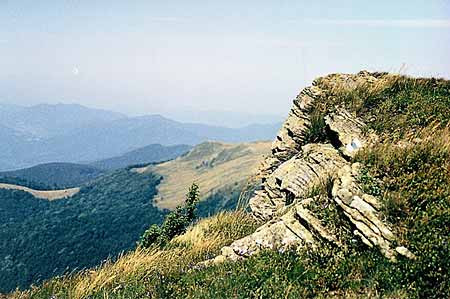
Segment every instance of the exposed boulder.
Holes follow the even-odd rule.
[[[340,155],[338,151],[330,144],[309,144],[304,146],[300,149],[299,153],[283,163],[270,174],[265,180],[263,192],[259,192],[250,201],[250,206],[254,215],[259,219],[265,221],[269,220],[275,211],[288,204],[292,203],[295,198],[303,198],[313,186],[319,184],[338,169],[344,166],[346,162]]]

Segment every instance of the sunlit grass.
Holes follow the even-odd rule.
[[[116,261],[108,261],[99,267],[64,277],[52,279],[41,286],[25,292],[17,292],[12,294],[12,298],[48,298],[54,295],[58,298],[86,298],[95,294],[104,293],[113,293],[134,282],[140,281],[145,282],[146,292],[152,293],[157,286],[158,277],[175,273],[185,272],[191,269],[199,262],[217,255],[222,247],[229,244],[234,240],[249,234],[256,228],[257,224],[249,215],[243,212],[235,212],[231,213],[220,213],[213,217],[201,220],[190,228],[186,233],[175,238],[167,245],[165,249],[153,248],[146,250],[138,249],[120,256]]]

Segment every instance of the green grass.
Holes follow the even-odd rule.
[[[357,160],[363,163],[366,169],[362,180],[364,188],[379,198],[383,206],[383,212],[389,222],[393,224],[401,244],[407,247],[417,255],[417,261],[405,263],[403,275],[405,282],[413,287],[422,298],[429,298],[450,297],[450,277],[449,273],[450,265],[449,231],[450,223],[450,146],[448,129],[428,134],[428,138],[418,143],[414,143],[402,148],[391,144],[380,144],[359,154]]]
[[[305,144],[308,143],[325,143],[328,139],[328,137],[326,129],[327,126],[324,119],[325,115],[322,111],[315,109],[311,114],[311,122],[305,134],[305,141],[304,139]]]
[[[339,82],[340,75],[332,75],[315,80],[315,84],[325,91],[316,101],[311,113],[311,123],[305,135],[305,143],[328,142],[327,129],[324,117],[328,112],[333,112],[338,106],[342,106],[367,122],[366,131],[373,131],[392,140],[400,139],[409,134],[413,134],[418,130],[426,127],[433,123],[439,124],[443,128],[450,122],[450,81],[439,79],[412,78],[404,76],[384,74],[376,74],[378,81],[372,83],[365,81],[357,82],[349,87],[343,81],[336,85],[335,80]]]
[[[379,294],[405,297],[405,292],[399,289],[402,285],[401,267],[392,267],[389,262],[375,250],[362,252],[357,250],[353,250],[344,256],[334,251],[324,251],[314,254],[304,251],[300,253],[292,252],[283,253],[270,251],[263,252],[242,262],[235,263],[229,262],[200,270],[193,270],[186,273],[175,273],[165,276],[154,276],[148,280],[128,284],[122,289],[116,292],[108,294],[110,298],[138,298],[145,295],[149,295],[158,298],[311,298],[332,296],[357,297]],[[105,294],[97,293],[93,298],[100,298]]]
[[[373,83],[364,82],[357,82],[355,86],[345,87],[344,82],[338,85],[332,84],[328,78],[333,77],[339,78],[339,75],[333,75],[315,80],[316,85],[326,91],[317,101],[314,107],[322,113],[333,110],[338,106],[343,106],[365,120],[368,125],[368,129],[372,129],[379,134],[386,135],[391,139],[401,138],[407,134],[414,134],[415,130],[424,128],[435,122],[444,128],[450,121],[450,80],[436,79],[413,78],[404,76],[384,74],[378,74],[378,81]]]

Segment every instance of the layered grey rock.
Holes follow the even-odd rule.
[[[318,88],[314,86],[310,86],[301,91],[301,92],[293,102],[293,106],[286,120],[283,124],[275,140],[272,145],[272,156],[267,157],[260,172],[264,175],[268,175],[283,162],[289,159],[299,152],[300,148],[305,144],[305,135],[310,125],[310,112],[313,107],[315,99],[321,95],[322,91]]]
[[[397,253],[410,258],[415,256],[405,248],[393,248],[392,242],[396,239],[391,229],[381,220],[381,216],[377,209],[379,209],[380,205],[376,198],[362,192],[357,183],[357,179],[361,165],[358,162],[344,167],[338,172],[338,177],[335,181],[332,190],[332,196],[337,205],[342,209],[344,213],[355,227],[354,234],[360,237],[362,241],[370,247],[374,246],[378,247],[385,256],[394,261]]]
[[[251,199],[249,203],[254,216],[261,220],[266,221],[270,219],[275,212],[287,204],[289,204],[296,198],[300,198],[305,197],[310,189],[315,185],[319,184],[338,169],[344,166],[346,162],[332,145],[328,144],[307,144],[300,149],[297,155],[282,163],[269,175],[266,178],[263,191],[258,193]]]
[[[227,259],[234,260],[245,258],[258,252],[263,249],[287,250],[291,248],[307,247],[313,250],[327,243],[337,246],[346,246],[336,236],[334,229],[326,226],[320,218],[318,210],[310,208],[318,203],[319,197],[313,195],[311,191],[330,182],[331,186],[330,194],[320,195],[327,197],[328,202],[340,211],[339,216],[353,228],[353,238],[360,238],[366,246],[377,247],[388,259],[395,260],[398,254],[411,258],[416,258],[406,247],[394,247],[396,238],[391,228],[384,222],[380,211],[381,205],[375,197],[364,193],[358,183],[360,164],[349,162],[359,150],[369,144],[375,138],[364,132],[364,122],[341,107],[329,107],[324,116],[329,143],[306,144],[306,137],[311,124],[311,114],[315,104],[324,96],[330,96],[334,88],[344,88],[351,89],[362,83],[376,84],[378,77],[365,72],[357,75],[330,75],[326,85],[330,90],[323,90],[317,86],[306,87],[295,100],[289,115],[272,146],[272,155],[266,158],[261,168],[262,187],[249,201],[253,216],[265,223],[252,234],[237,241],[222,249],[222,254],[206,263],[219,262]]]

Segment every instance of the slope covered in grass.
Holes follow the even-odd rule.
[[[313,204],[321,216],[322,224],[334,223],[346,247],[323,246],[317,250],[311,250],[307,247],[297,251],[265,251],[239,262],[228,261],[205,268],[197,267],[197,262],[215,256],[221,246],[248,233],[256,226],[249,216],[228,214],[230,218],[217,217],[203,221],[162,249],[133,252],[102,268],[51,281],[38,288],[25,293],[16,293],[12,297],[47,298],[55,294],[58,298],[140,298],[144,297],[163,298],[316,298],[450,298],[450,280],[449,237],[450,217],[450,137],[449,133],[450,107],[450,81],[434,79],[418,79],[386,74],[374,74],[379,79],[375,85],[362,79],[361,84],[347,84],[345,77],[337,74],[314,81],[325,93],[321,94],[314,108],[316,117],[310,127],[309,139],[315,142],[329,138],[322,117],[325,110],[341,105],[365,121],[367,135],[377,133],[371,144],[350,160],[363,164],[363,171],[358,179],[364,191],[376,197],[381,204],[380,211],[389,225],[399,237],[395,242],[410,249],[415,255],[414,259],[399,257],[396,262],[388,260],[376,247],[370,248],[353,235],[354,228],[347,222],[338,222],[341,211],[330,205],[326,186],[310,191],[317,199]],[[201,230],[211,232],[219,238],[189,238]],[[210,248],[215,249],[192,257],[186,257],[195,248]],[[132,271],[124,271],[124,265],[132,265]]]
[[[171,295],[166,292],[163,282],[165,278],[178,273],[184,273],[200,262],[218,254],[222,246],[230,244],[233,240],[242,237],[254,230],[258,224],[249,215],[240,212],[221,213],[211,218],[201,220],[184,234],[174,239],[164,248],[151,248],[147,250],[137,249],[122,256],[115,262],[108,262],[97,268],[64,277],[52,279],[39,288],[33,289],[27,292],[11,294],[12,298],[30,297],[35,298],[48,298],[52,296],[59,298],[101,298],[108,297],[129,298],[138,298],[150,296],[165,297]]]
[[[18,190],[26,192],[37,198],[49,200],[51,201],[54,200],[71,197],[80,191],[80,188],[73,188],[57,190],[37,190],[26,187],[20,186],[21,185],[8,184],[0,183],[0,189],[13,190]]]
[[[163,179],[158,187],[158,194],[155,198],[155,203],[159,208],[173,209],[182,202],[185,193],[192,182],[196,182],[199,186],[201,191],[201,198],[218,201],[220,196],[226,194],[230,194],[227,199],[223,198],[219,200],[226,205],[226,202],[233,202],[233,192],[242,190],[250,177],[256,173],[257,168],[263,159],[263,155],[267,155],[270,150],[270,142],[258,142],[234,144],[230,144],[218,142],[206,142],[196,146],[190,151],[174,160],[159,164],[141,168],[136,168],[135,171],[143,173],[150,171],[161,175]]]
[[[386,258],[376,249],[370,249],[357,239],[352,238],[352,227],[342,224],[348,239],[347,249],[343,250],[326,246],[317,251],[302,250],[298,252],[279,252],[265,251],[242,262],[230,262],[187,273],[177,273],[162,280],[163,292],[173,298],[306,298],[324,297],[357,298],[376,298],[380,296],[387,298],[448,298],[450,286],[449,238],[450,216],[450,147],[448,130],[430,136],[435,140],[418,143],[399,151],[395,145],[378,145],[360,154],[356,159],[366,164],[367,174],[361,177],[365,188],[381,198],[385,215],[400,236],[400,244],[409,247],[417,256],[416,260],[399,259],[395,264]],[[339,218],[331,208],[322,205],[324,221],[337,221]]]

